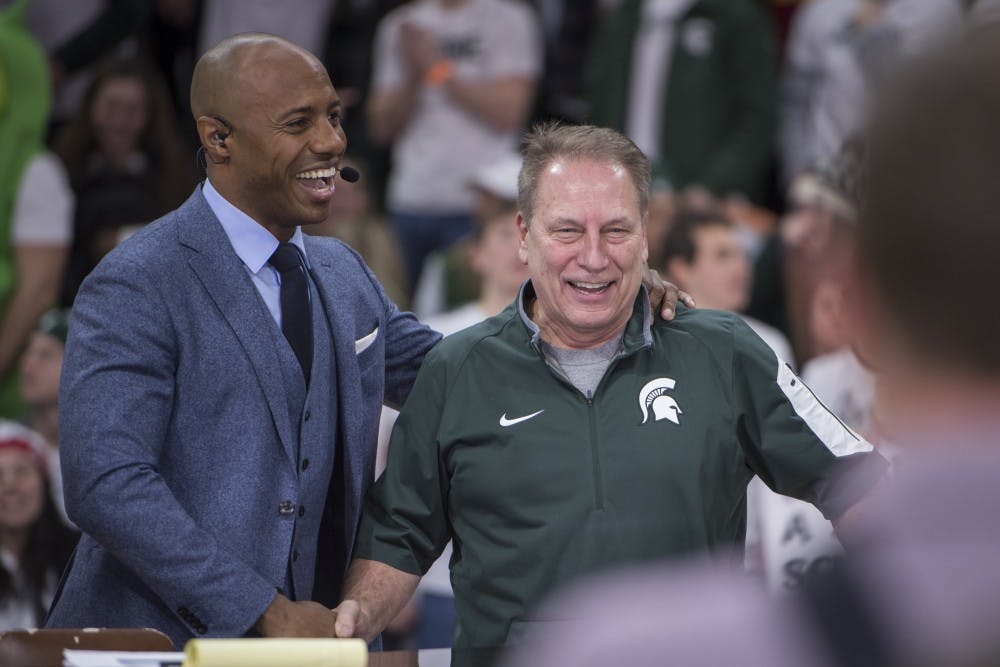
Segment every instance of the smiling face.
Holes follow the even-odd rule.
[[[669,265],[669,275],[678,277],[680,287],[690,293],[701,307],[737,311],[741,311],[746,307],[750,293],[751,267],[737,230],[734,226],[722,224],[700,226],[692,231],[692,240],[695,250],[694,260],[688,263],[679,258]]]
[[[560,348],[587,349],[603,345],[621,334],[629,318],[642,281],[642,271],[648,252],[637,191],[627,171],[620,164],[581,159],[556,159],[546,166],[539,178],[530,225],[519,213],[518,220],[520,239],[519,256],[527,265],[537,299],[532,316],[546,341]]]
[[[227,162],[212,166],[211,177],[224,196],[281,240],[289,239],[297,226],[321,223],[326,219],[334,189],[335,168],[346,147],[346,138],[340,123],[341,103],[322,64],[309,53],[282,42],[274,41],[255,45],[242,61],[226,118],[234,129],[224,140]]]
[[[25,530],[41,515],[45,500],[45,487],[42,473],[32,455],[18,448],[6,447],[0,449],[0,528],[7,530]]]
[[[514,211],[498,212],[482,223],[483,227],[480,237],[472,250],[472,265],[476,272],[482,277],[484,285],[489,284],[498,291],[508,295],[510,300],[515,297],[521,285],[527,277],[527,269],[518,254],[519,238]]]
[[[45,333],[34,333],[21,359],[20,385],[22,398],[27,405],[33,407],[43,407],[52,406],[57,403],[60,383],[60,375],[63,363],[65,345],[59,338]]]
[[[123,161],[140,148],[141,137],[149,121],[149,103],[146,86],[141,80],[133,76],[111,76],[101,84],[93,99],[90,116],[99,150],[114,163]]]

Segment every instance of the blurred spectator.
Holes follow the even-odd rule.
[[[537,611],[535,617],[547,621],[501,664],[505,667],[547,667],[551,665],[572,665],[576,667],[605,667],[609,665],[645,667],[834,667],[815,644],[809,617],[789,601],[768,599],[749,578],[720,564],[699,562],[637,567],[624,572],[597,577],[563,593]],[[869,664],[849,667],[875,667]]]
[[[601,15],[598,0],[531,0],[539,17],[545,48],[545,63],[534,114],[536,121],[561,120],[580,123],[585,119],[587,106],[586,95],[585,68],[588,52]]]
[[[338,0],[299,0],[292,5],[272,0],[203,0],[198,56],[228,37],[245,32],[265,32],[282,37],[322,58],[325,48],[325,40],[332,11]]]
[[[425,324],[447,336],[499,313],[515,299],[521,285],[527,278],[527,266],[518,258],[517,201],[517,181],[521,163],[521,155],[513,154],[479,170],[470,182],[476,197],[476,224],[473,237],[466,250],[469,254],[469,263],[480,279],[478,298],[454,310],[425,319]],[[420,581],[414,599],[401,614],[413,627],[418,648],[451,647],[455,627],[456,615],[449,570],[452,548],[450,543]],[[384,407],[379,437],[380,447],[378,469],[384,467],[390,433],[399,411]],[[399,616],[390,629],[398,632],[403,629]]]
[[[811,0],[797,13],[791,29],[781,94],[781,147],[783,180],[787,186],[797,174],[831,158],[850,135],[860,128],[866,115],[871,92],[884,81],[903,59],[928,48],[943,38],[953,36],[961,27],[965,2],[958,0]]]
[[[448,246],[472,230],[474,198],[466,183],[469,175],[517,147],[517,133],[528,117],[542,63],[538,24],[531,10],[518,0],[417,0],[390,13],[380,22],[375,43],[373,83],[367,109],[369,129],[377,143],[392,144],[393,165],[387,196],[388,215],[405,253],[411,286],[416,284],[428,253]]]
[[[780,233],[776,238],[780,247],[776,255],[781,268],[782,289],[785,293],[792,341],[798,359],[805,363],[814,357],[834,351],[847,344],[845,327],[843,305],[844,276],[850,261],[853,232],[857,217],[859,178],[864,153],[859,138],[851,137],[840,152],[816,167],[799,175],[793,183],[788,195],[789,209],[781,222]]]
[[[650,198],[647,216],[646,231],[649,254],[647,264],[651,267],[663,267],[663,248],[666,236],[672,225],[676,212],[677,204],[675,192],[669,182],[658,168],[654,168],[650,191]]]
[[[59,160],[45,151],[43,141],[50,108],[50,87],[45,57],[36,41],[23,25],[25,2],[18,2],[0,12],[0,147],[0,251],[0,417],[17,418],[21,413],[14,371],[17,359],[42,314],[55,302],[62,276],[71,233],[72,196]]]
[[[128,44],[127,40],[139,32],[148,21],[153,3],[149,0],[75,0],[69,3],[62,0],[28,0],[27,23],[49,55],[49,63],[56,94],[52,122],[56,127],[67,120],[77,111],[91,78],[92,67],[102,60],[123,49],[135,49],[135,43]]]
[[[768,15],[756,0],[626,0],[605,18],[591,50],[589,68],[589,122],[623,131],[655,162],[660,162],[669,181],[677,191],[691,184],[703,184],[719,197],[736,191],[760,203],[764,193],[767,171],[771,160],[776,107],[776,44]]]
[[[736,224],[719,211],[682,210],[677,216],[665,239],[661,266],[667,278],[691,295],[700,308],[719,309],[742,313],[749,301],[751,278],[751,266]],[[790,343],[779,330],[743,314],[743,319],[769,346],[782,361],[792,360]]]
[[[150,62],[156,66],[169,91],[180,130],[189,141],[192,154],[200,145],[193,117],[190,112],[190,86],[196,59],[198,31],[200,25],[202,6],[201,0],[155,0],[153,15],[148,27],[146,42]]]
[[[111,61],[96,75],[78,112],[56,137],[54,148],[65,164],[77,199],[73,244],[62,297],[65,306],[71,305],[81,281],[126,234],[180,204],[190,193],[194,185],[193,162],[183,151],[183,144],[176,129],[176,120],[165,88],[160,78],[141,61]]]
[[[55,592],[60,576],[73,550],[76,540],[75,533],[61,523],[49,493],[44,440],[41,436],[14,422],[0,420],[0,631],[7,629],[41,627]]]
[[[825,403],[854,429],[869,435],[873,427],[874,379],[852,350],[854,326],[850,304],[854,290],[850,278],[850,268],[854,259],[860,194],[858,190],[863,177],[865,154],[862,138],[856,137],[850,139],[823,169],[799,177],[790,197],[797,209],[812,208],[814,214],[791,221],[785,235],[799,234],[805,237],[798,244],[808,243],[816,247],[808,258],[819,277],[810,299],[811,303],[807,316],[810,339],[815,356],[803,366],[803,378]],[[791,230],[791,224],[802,225],[803,229]]]
[[[876,108],[869,135],[857,237],[857,273],[851,291],[861,355],[877,361],[879,383],[892,399],[893,410],[883,416],[904,455],[884,498],[857,527],[858,556],[844,580],[829,592],[831,610],[847,600],[874,617],[870,629],[879,630],[890,659],[881,664],[969,666],[995,664],[1000,653],[997,629],[1000,618],[1000,524],[995,517],[1000,501],[1000,421],[995,410],[1000,392],[1000,318],[994,304],[1000,269],[995,256],[1000,243],[996,218],[996,185],[1000,178],[1000,129],[995,120],[1000,101],[1000,25],[968,33],[950,52],[919,60],[892,86]],[[958,277],[960,286],[946,284],[949,276]]]
[[[1000,21],[1000,0],[967,0],[966,4],[969,19],[971,24],[984,26],[994,22]]]
[[[521,163],[520,155],[513,152],[478,170],[472,177],[470,188],[475,194],[475,225],[471,234],[461,239],[447,249],[433,253],[427,259],[414,293],[413,312],[422,320],[427,321],[464,306],[469,306],[480,301],[483,273],[473,265],[480,252],[484,222],[496,215],[497,211],[509,207],[517,192],[511,193],[511,188],[516,186],[517,172]],[[479,319],[495,314],[503,308],[498,308]],[[514,270],[515,277],[521,275],[521,270]],[[524,281],[522,277],[517,284]]]
[[[852,291],[849,278],[864,162],[863,142],[854,137],[821,169],[798,176],[790,196],[794,208],[782,232],[791,245],[789,251],[802,271],[793,275],[815,286],[808,293],[808,309],[805,315],[811,350],[817,354],[802,367],[802,378],[820,400],[853,429],[861,433],[884,454],[888,454],[883,436],[874,432],[875,381],[872,373],[861,364],[851,348],[853,324],[848,299]],[[756,479],[748,489],[747,568],[764,576],[771,592],[786,592],[801,587],[809,577],[827,571],[844,552],[831,524],[810,506],[775,495]]]
[[[58,405],[61,373],[68,330],[68,311],[53,309],[43,316],[21,359],[20,370],[20,382],[21,396],[25,409],[24,422],[44,439],[47,446],[45,450],[47,466],[51,482],[53,498],[62,518],[67,525],[72,525],[65,512],[59,451]]]
[[[401,252],[395,236],[382,219],[375,215],[366,183],[363,177],[361,181],[353,183],[341,179],[337,180],[335,192],[330,202],[330,211],[326,222],[309,228],[309,234],[335,237],[345,242],[358,252],[375,274],[393,302],[404,308],[407,302],[408,290]],[[368,171],[355,158],[345,157],[340,160],[341,165],[357,168],[363,175]]]

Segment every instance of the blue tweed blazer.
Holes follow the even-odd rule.
[[[233,637],[247,634],[286,581],[293,545],[316,544],[322,511],[298,516],[287,505],[323,507],[334,461],[344,476],[339,544],[352,545],[363,496],[372,481],[381,403],[400,405],[408,396],[423,357],[440,337],[394,306],[358,254],[337,240],[306,237],[306,252],[334,342],[335,387],[310,387],[311,396],[332,396],[326,409],[337,410],[338,433],[322,434],[329,451],[306,470],[297,469],[299,427],[290,414],[279,354],[281,333],[199,189],[180,208],[151,224],[109,254],[82,285],[71,316],[60,398],[61,452],[67,511],[84,533],[47,622],[48,627],[145,626],[164,630],[179,648],[192,636]],[[311,589],[315,552],[293,563],[294,578]]]

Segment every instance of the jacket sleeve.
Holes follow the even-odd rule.
[[[438,432],[442,417],[447,389],[443,363],[433,352],[425,362],[415,383],[411,397],[399,415],[391,436],[386,470],[368,493],[354,549],[354,557],[377,560],[403,571],[422,576],[439,556],[451,537],[446,504],[450,482],[439,453]]]
[[[127,263],[113,257],[105,260],[85,282],[74,304],[67,345],[60,400],[61,453],[66,505],[71,519],[136,576],[195,634],[214,636],[240,636],[250,629],[277,593],[272,584],[195,522],[161,476],[160,465],[170,433],[175,391],[175,371],[180,350],[161,286],[139,263]]]
[[[785,362],[781,361],[759,337],[742,321],[734,318],[732,333],[732,379],[738,438],[751,468],[774,491],[814,503],[831,521],[839,517],[865,494],[884,473],[887,465],[884,459],[873,451],[872,446],[848,427],[822,404]]]

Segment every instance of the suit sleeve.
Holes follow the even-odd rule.
[[[172,612],[196,634],[212,636],[240,636],[249,630],[275,597],[275,587],[194,521],[167,485],[159,470],[170,428],[179,348],[165,300],[161,297],[159,281],[149,276],[142,266],[111,258],[102,263],[85,282],[74,304],[61,387],[60,406],[61,452],[67,511],[72,520],[153,591]]]
[[[886,461],[872,450],[872,446],[848,427],[822,404],[794,372],[741,320],[734,319],[732,333],[732,378],[738,437],[750,467],[774,491],[810,502],[818,507],[827,519],[837,519],[866,493],[885,472]]]
[[[439,556],[451,537],[446,511],[446,503],[449,487],[448,477],[439,453],[438,434],[447,390],[443,363],[432,354],[421,369],[411,396],[397,419],[391,436],[386,470],[369,492],[365,505],[354,550],[354,557],[381,561],[405,572],[422,576]]]

